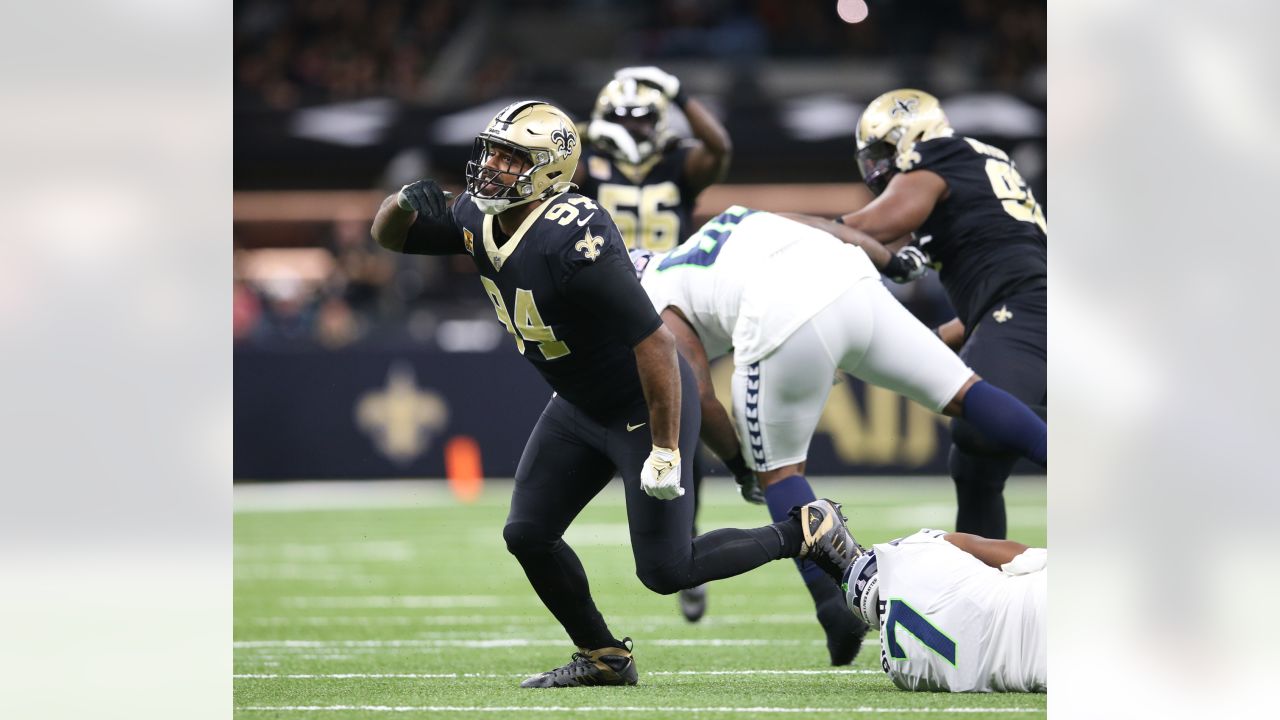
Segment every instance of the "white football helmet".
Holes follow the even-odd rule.
[[[581,144],[573,121],[561,110],[543,101],[523,100],[509,105],[497,113],[485,130],[476,137],[471,158],[466,167],[467,188],[475,205],[485,214],[495,214],[569,189],[581,152]]]
[[[882,606],[880,600],[878,567],[874,549],[871,549],[858,557],[850,567],[848,577],[849,583],[846,589],[846,601],[852,613],[873,629],[879,629]]]

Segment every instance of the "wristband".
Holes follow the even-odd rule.
[[[678,448],[674,449],[664,448],[656,445],[652,445],[652,450],[651,454],[656,456],[660,460],[664,462],[677,462],[680,458],[680,453]]]
[[[689,99],[683,88],[671,99],[675,104],[683,110]]]
[[[723,462],[726,467],[735,477],[738,477],[749,474],[752,472],[746,462],[740,454],[738,454]]]

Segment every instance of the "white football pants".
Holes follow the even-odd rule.
[[[777,349],[756,363],[735,366],[732,384],[734,417],[746,461],[759,472],[803,462],[838,368],[862,380],[899,393],[936,412],[942,411],[973,373],[959,357],[897,301],[879,279],[868,278],[858,282],[788,337]]]

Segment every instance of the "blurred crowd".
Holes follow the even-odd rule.
[[[739,76],[751,77],[757,60],[874,60],[890,57],[913,77],[928,69],[963,67],[981,80],[982,89],[1015,91],[1045,65],[1045,2],[1010,0],[932,0],[926,3],[869,0],[870,16],[855,26],[840,21],[834,0],[433,0],[235,0],[235,112],[283,115],[309,105],[382,96],[434,108],[447,96],[453,101],[487,101],[505,94],[523,94],[545,82],[579,82],[581,65],[592,62],[611,68],[618,63],[704,60],[732,67]],[[382,343],[439,344],[449,321],[480,321],[494,328],[493,311],[477,285],[470,259],[408,256],[382,250],[371,240],[367,220],[292,223],[235,223],[234,335],[237,343],[263,347],[345,347]],[[937,324],[950,318],[949,305],[932,274],[921,282],[891,288],[924,322]],[[270,167],[272,146],[249,160]],[[567,32],[576,38],[569,49],[554,40]]]
[[[436,328],[443,319],[471,319],[493,313],[483,296],[464,290],[475,285],[473,267],[468,257],[436,257],[405,255],[380,248],[371,238],[367,221],[343,220],[314,227],[315,237],[296,247],[253,248],[237,245],[234,255],[233,328],[234,341],[263,346],[318,346],[336,349],[360,342],[431,343]]]
[[[990,89],[1015,89],[1028,71],[1044,65],[1046,3],[1014,0],[932,0],[928,3],[870,0],[870,16],[854,26],[838,20],[835,0],[663,0],[641,3],[607,0],[236,0],[234,43],[237,105],[259,105],[274,109],[376,96],[427,103],[463,69],[467,72],[466,94],[473,99],[512,91],[541,72],[564,72],[563,67],[543,70],[528,65],[570,64],[586,60],[627,58],[648,63],[680,58],[723,59],[748,67],[752,59],[898,56],[906,63],[975,65]],[[570,53],[546,51],[547,37],[511,26],[510,13],[518,13],[522,24],[535,12],[545,23],[538,27],[575,28],[585,16],[626,31],[604,43],[586,32]],[[433,73],[448,61],[470,63]]]

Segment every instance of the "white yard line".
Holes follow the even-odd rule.
[[[745,707],[724,706],[716,707],[660,707],[626,706],[420,706],[334,705],[330,706],[243,706],[236,709],[245,711],[347,711],[386,712],[471,712],[482,713],[505,712],[572,712],[581,713],[626,712],[660,714],[667,715],[677,713],[693,714],[706,713],[797,714],[803,713],[922,714],[1030,713],[1045,714],[1044,708],[987,708],[965,707],[921,708],[841,707],[781,707],[767,706]]]
[[[565,640],[558,639],[497,638],[493,639],[417,639],[395,640],[275,640],[237,641],[232,644],[237,649],[274,649],[375,648],[424,647],[452,647],[482,649],[498,649],[527,646],[565,646]],[[698,639],[645,639],[645,645],[684,647],[698,647],[761,646],[822,644],[820,640],[807,641],[797,640],[753,638],[702,638]]]
[[[443,481],[423,480],[307,481],[262,483],[235,483],[233,493],[235,512],[284,512],[336,510],[452,507],[459,503]],[[885,497],[906,498],[913,504],[943,501],[953,493],[951,480],[943,476],[861,476],[857,477],[815,476],[810,480],[827,494],[837,494],[839,490],[858,493],[866,506],[883,505]],[[490,479],[485,480],[485,492],[478,505],[507,505],[512,485],[511,479]],[[1025,504],[1020,491],[1024,488],[1037,490],[1045,484],[1044,476],[1012,477],[1006,487],[1006,498],[1010,505]],[[704,489],[703,498],[714,503],[742,502],[735,488],[718,482]],[[593,507],[626,505],[620,482],[612,482],[592,503]],[[1034,505],[1042,504],[1037,493]],[[946,516],[953,518],[954,508]]]
[[[320,626],[369,625],[441,625],[446,626],[469,625],[525,625],[531,627],[546,627],[546,621],[525,615],[439,615],[417,614],[412,615],[379,614],[375,615],[264,616],[248,618],[242,622],[253,625],[277,626],[294,625]],[[812,624],[817,621],[811,613],[755,615],[736,614],[728,615],[708,615],[698,622],[700,627],[717,626]],[[619,616],[610,620],[615,626],[690,626],[687,620],[673,613],[669,615]]]
[[[285,607],[323,609],[367,608],[469,608],[496,607],[503,603],[500,597],[492,595],[364,595],[360,596],[288,596],[279,598],[279,604]]]
[[[354,673],[314,674],[284,674],[249,673],[232,675],[236,679],[436,679],[485,678],[505,678],[528,677],[529,673],[401,673],[379,674]],[[821,670],[799,669],[784,670],[774,669],[755,669],[757,670],[669,671],[656,671],[646,672],[645,676],[743,676],[766,675],[882,675],[882,670],[864,669],[825,669]]]

